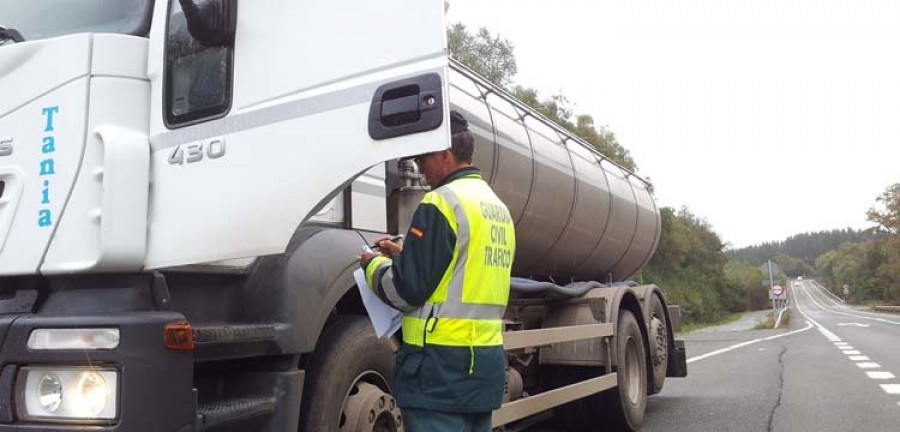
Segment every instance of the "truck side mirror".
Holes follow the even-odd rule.
[[[206,46],[229,46],[233,44],[237,17],[237,0],[179,0],[187,22],[189,31],[195,40]]]

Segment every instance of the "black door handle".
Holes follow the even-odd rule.
[[[401,80],[382,85],[377,89],[370,107],[368,130],[370,135],[373,139],[379,140],[431,130],[440,126],[443,119],[442,86],[440,76],[434,73],[427,74]]]
[[[416,121],[420,118],[419,94],[407,96],[382,101],[381,112],[381,119],[383,124],[391,126],[395,126]]]

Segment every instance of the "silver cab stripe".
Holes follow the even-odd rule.
[[[422,70],[416,73],[400,75],[388,81],[379,80],[336,91],[257,109],[257,105],[273,102],[268,100],[243,108],[249,111],[237,114],[230,114],[222,118],[168,131],[150,138],[151,151],[154,152],[179,145],[256,128],[288,120],[299,118],[353,105],[370,102],[377,88],[386,82],[434,72],[441,73],[445,67]],[[280,95],[279,98],[328,86],[343,81],[380,73],[384,71],[447,56],[443,51],[429,54],[332,80],[285,95]],[[449,76],[442,75],[442,80],[448,80]]]

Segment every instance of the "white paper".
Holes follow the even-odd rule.
[[[400,329],[402,320],[402,313],[386,304],[372,292],[367,284],[364,270],[360,268],[354,272],[354,277],[357,283],[362,300],[374,329],[377,337],[391,336]]]

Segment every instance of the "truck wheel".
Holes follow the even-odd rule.
[[[634,431],[639,429],[643,422],[646,406],[647,372],[645,352],[642,336],[638,322],[631,311],[624,309],[619,311],[616,339],[617,388],[606,391],[608,397],[604,407],[614,423],[616,430]]]
[[[623,309],[619,313],[616,342],[617,346],[617,387],[558,407],[554,411],[554,415],[565,431],[596,431],[600,430],[631,431],[639,429],[643,421],[646,404],[647,374],[646,360],[642,335],[637,321],[631,311]],[[553,367],[546,369],[546,378],[551,388],[556,388],[598,376],[604,373],[604,367]]]
[[[656,295],[652,295],[650,302],[650,319],[648,331],[648,342],[650,346],[651,378],[648,388],[648,394],[656,394],[661,391],[667,374],[668,352],[668,326],[663,305],[661,299]]]
[[[388,342],[377,339],[367,319],[360,316],[344,316],[329,325],[320,337],[318,345],[308,364],[300,415],[300,431],[379,432],[403,432],[403,426],[400,410],[390,392],[390,380],[393,375],[394,356]]]

